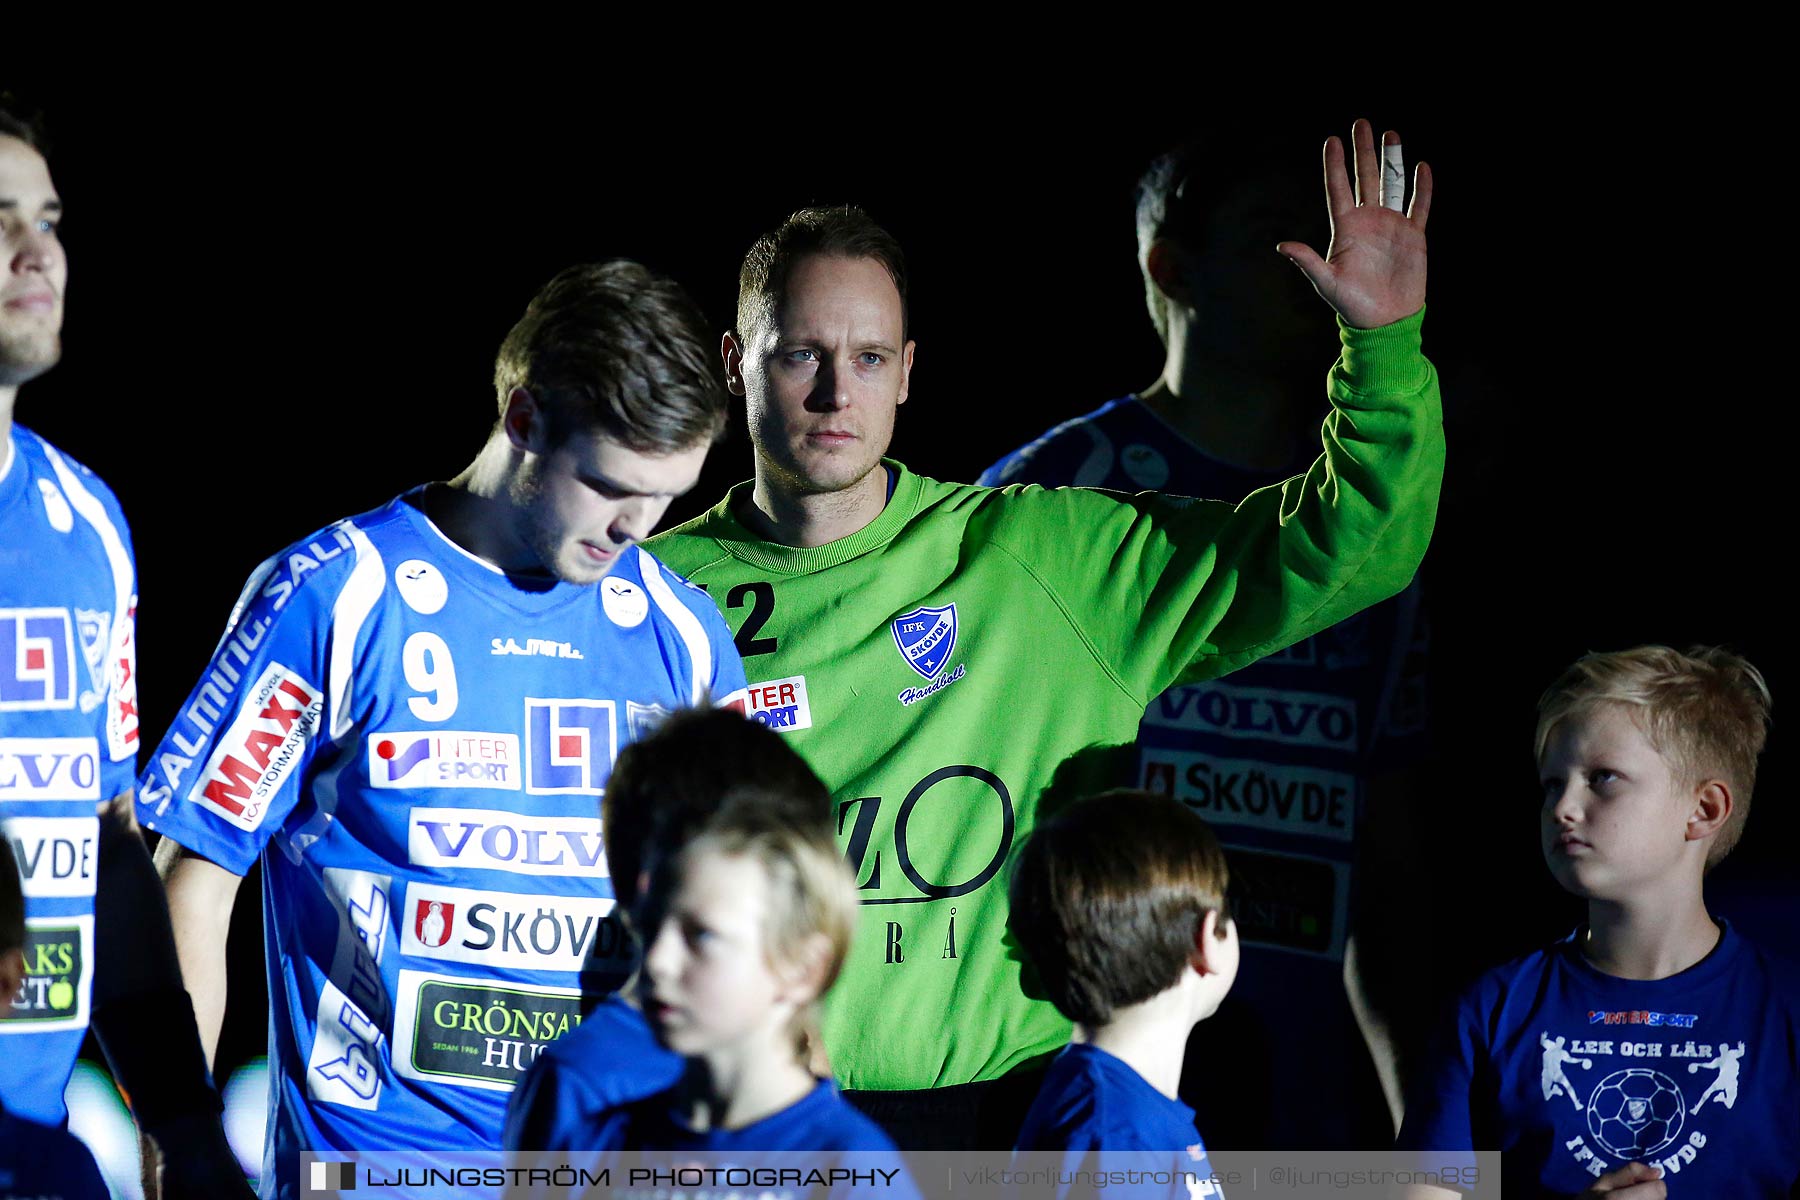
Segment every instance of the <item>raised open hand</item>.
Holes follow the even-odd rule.
[[[1403,212],[1404,172],[1399,169],[1400,146],[1398,135],[1389,130],[1378,153],[1370,123],[1359,118],[1352,127],[1356,166],[1354,190],[1347,174],[1342,143],[1332,136],[1324,146],[1324,175],[1332,238],[1324,259],[1304,243],[1284,241],[1276,248],[1304,272],[1317,291],[1352,327],[1373,328],[1407,317],[1424,305],[1426,277],[1426,246],[1424,233],[1433,194],[1430,168],[1422,162],[1416,166],[1411,209]],[[1384,156],[1392,162],[1394,170],[1384,170]]]

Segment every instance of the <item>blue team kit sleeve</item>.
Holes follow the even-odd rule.
[[[241,876],[304,796],[305,769],[329,734],[328,719],[345,711],[356,650],[339,624],[356,629],[382,585],[379,558],[362,559],[375,565],[373,580],[357,558],[355,525],[345,520],[261,563],[247,582],[213,657],[140,777],[138,796],[140,822]],[[340,686],[337,695],[326,692],[332,681]]]

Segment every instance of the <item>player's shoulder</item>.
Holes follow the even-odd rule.
[[[43,489],[46,485],[54,487],[63,500],[91,518],[91,511],[81,502],[89,496],[103,507],[105,517],[123,532],[127,529],[123,509],[112,489],[99,474],[28,427],[14,424],[14,444]]]
[[[732,489],[712,508],[684,522],[654,535],[643,544],[660,562],[684,577],[700,573],[706,567],[730,556],[723,543],[735,538],[744,538],[750,536],[731,514],[732,498],[748,484],[741,484]]]
[[[1019,1149],[1029,1150],[1097,1149],[1104,1143],[1107,1120],[1107,1080],[1101,1063],[1081,1045],[1073,1044],[1060,1051],[1048,1069],[1022,1129]]]
[[[368,511],[338,519],[286,544],[262,561],[251,573],[238,606],[239,610],[261,598],[280,610],[297,596],[333,597],[353,581],[376,596],[386,589],[388,558],[400,559],[404,540],[416,536],[402,496]]]
[[[1106,426],[1116,420],[1124,407],[1136,401],[1134,395],[1111,399],[1096,409],[1061,422],[1036,438],[999,459],[980,475],[979,482],[990,487],[1016,483],[1037,483],[1055,486],[1073,483],[1082,463],[1096,445],[1107,440]]]

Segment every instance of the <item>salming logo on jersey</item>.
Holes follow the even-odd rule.
[[[100,799],[100,756],[98,739],[91,737],[70,738],[0,738],[0,801],[60,801]]]
[[[322,709],[321,690],[284,665],[271,662],[250,691],[235,721],[227,730],[188,797],[244,830],[254,830],[260,825],[270,800],[300,761],[302,748],[315,732]]]
[[[73,709],[76,705],[75,644],[69,612],[61,608],[0,608],[0,711]]]

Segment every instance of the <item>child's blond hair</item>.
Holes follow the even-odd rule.
[[[1734,802],[1730,816],[1709,847],[1706,866],[1711,869],[1737,845],[1748,814],[1758,758],[1766,742],[1771,705],[1770,691],[1760,672],[1744,658],[1721,647],[1696,646],[1684,653],[1659,644],[1618,651],[1589,653],[1570,666],[1541,697],[1534,749],[1540,763],[1555,726],[1571,716],[1583,716],[1609,704],[1625,711],[1686,786],[1696,786],[1710,778],[1721,778],[1730,785]]]

